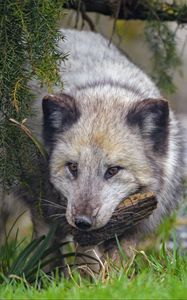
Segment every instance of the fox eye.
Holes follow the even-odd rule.
[[[122,167],[116,166],[114,167],[112,167],[108,168],[104,176],[105,179],[108,179],[116,175],[119,171],[120,169],[121,171]]]
[[[69,171],[73,176],[73,177],[77,177],[78,171],[78,164],[73,162],[68,162],[70,163],[66,163],[68,164],[66,165]]]

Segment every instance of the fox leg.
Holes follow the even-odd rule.
[[[136,238],[132,237],[133,238],[124,238],[120,239],[119,243],[120,245],[120,249],[116,242],[112,245],[107,245],[105,249],[105,256],[109,258],[113,264],[114,263],[116,266],[120,266],[122,264],[123,258],[123,254],[129,259],[133,258],[136,247],[138,242]]]
[[[86,275],[91,275],[93,272],[94,274],[95,275],[100,274],[99,273],[101,269],[103,253],[99,246],[84,246],[77,245],[76,250],[77,255],[75,261],[76,265],[77,264],[81,274]]]

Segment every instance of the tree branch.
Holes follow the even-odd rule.
[[[116,16],[116,11],[118,10],[119,2],[121,2],[117,19],[134,20],[138,19],[139,20],[147,20],[170,21],[175,21],[180,24],[181,23],[187,23],[187,4],[178,4],[174,3],[170,4],[159,1],[143,0],[105,0],[70,0],[65,3],[64,7],[68,9],[73,9],[77,10],[79,6],[82,11],[83,8],[85,12],[95,12],[110,16]]]

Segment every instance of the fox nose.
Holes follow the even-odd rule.
[[[76,227],[82,230],[86,230],[90,229],[92,225],[92,221],[91,217],[84,215],[80,215],[82,216],[77,216],[75,219],[75,223]]]

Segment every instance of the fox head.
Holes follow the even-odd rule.
[[[47,95],[43,100],[43,130],[44,140],[49,153],[50,179],[57,191],[67,199],[66,217],[69,224],[83,230],[100,228],[107,223],[118,204],[126,197],[140,190],[146,190],[158,192],[161,187],[163,178],[162,167],[167,150],[169,118],[168,102],[161,99],[148,99],[137,101],[125,101],[101,99],[97,96],[94,100],[88,97],[76,98],[66,94]]]

